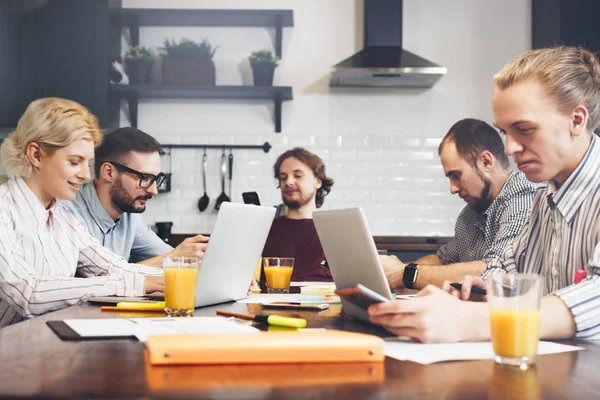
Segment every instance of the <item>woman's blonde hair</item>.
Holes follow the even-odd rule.
[[[525,53],[506,64],[493,78],[497,88],[503,90],[518,82],[527,79],[537,79],[543,86],[547,94],[553,98],[561,111],[565,113],[570,113],[578,106],[584,106],[588,111],[588,118],[587,127],[593,132],[600,124],[600,64],[594,54],[582,48],[574,47],[559,46],[557,47],[532,50]]]
[[[83,139],[93,141],[95,147],[101,143],[102,135],[97,119],[89,110],[76,102],[66,99],[50,97],[38,99],[30,103],[25,112],[21,117],[15,130],[7,138],[1,146],[1,159],[8,176],[21,176],[26,178],[32,175],[33,168],[26,154],[28,145],[33,142],[37,142],[45,152],[50,153],[59,148],[65,147],[78,140]]]

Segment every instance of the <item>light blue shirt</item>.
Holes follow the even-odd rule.
[[[139,262],[174,250],[155,234],[146,224],[140,214],[125,213],[121,218],[115,221],[109,215],[100,201],[92,181],[82,186],[74,201],[64,201],[63,203],[87,228],[91,235],[97,238],[103,246],[109,249],[114,253],[123,257],[130,262]]]

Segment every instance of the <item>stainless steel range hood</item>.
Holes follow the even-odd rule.
[[[365,6],[364,49],[332,67],[330,74],[330,86],[355,86],[426,87],[431,87],[447,72],[446,68],[429,61],[402,48],[402,0],[365,0]]]

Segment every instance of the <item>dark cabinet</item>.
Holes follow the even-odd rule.
[[[128,27],[133,46],[139,43],[140,26],[218,26],[266,28],[274,30],[274,50],[280,56],[282,51],[282,28],[293,26],[293,10],[215,10],[121,9],[119,1],[109,0],[0,0],[0,127],[15,127],[27,104],[37,98],[53,96],[71,99],[89,108],[98,118],[103,128],[114,128],[119,125],[120,109],[125,100],[128,105],[129,122],[133,126],[137,126],[137,107],[139,98],[199,98],[266,101],[273,102],[275,132],[281,132],[281,102],[293,99],[292,87],[217,86],[179,85],[110,85],[108,81],[109,61],[121,56],[121,31]]]
[[[19,60],[19,48],[18,43],[15,39],[18,35],[20,24],[19,25],[20,7],[16,1],[12,2],[0,2],[0,91],[3,95],[0,95],[0,127],[5,127],[14,126],[15,122],[19,116],[20,108],[15,99],[18,94]]]
[[[594,52],[600,52],[600,25],[597,20],[600,13],[600,1],[596,0],[532,0],[532,48],[550,47],[558,44],[583,47]]]
[[[107,98],[108,52],[108,0],[51,0],[38,2],[38,7],[31,7],[32,1],[0,1],[0,93],[0,126],[5,127],[15,126],[28,103],[37,98],[52,96],[68,98],[78,102],[89,108],[103,123],[106,117]]]

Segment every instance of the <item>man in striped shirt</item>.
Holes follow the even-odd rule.
[[[541,303],[540,337],[545,338],[563,338],[600,339],[600,141],[593,131],[600,126],[600,65],[594,54],[579,48],[557,47],[530,51],[510,62],[494,77],[496,87],[493,98],[494,123],[506,137],[506,150],[531,182],[548,182],[535,196],[527,225],[513,244],[506,249],[502,260],[484,271],[484,279],[493,274],[522,272],[540,274],[545,278],[544,297]],[[434,287],[427,287],[416,300],[407,302],[391,302],[370,307],[371,322],[381,324],[396,334],[409,336],[421,341],[448,341],[481,340],[490,337],[489,309],[486,304],[457,299],[470,300],[472,286],[484,288],[485,284],[481,277],[467,277],[463,283],[462,293],[455,293],[446,282],[445,287],[454,297]],[[574,284],[575,271],[584,268],[589,262],[588,277],[582,283]]]
[[[73,101],[55,98],[44,98],[32,102],[21,118],[15,131],[3,142],[1,150],[2,162],[11,179],[0,187],[0,327],[86,301],[89,297],[106,295],[139,296],[155,291],[164,291],[164,282],[161,269],[128,263],[100,245],[77,220],[57,199],[73,199],[83,182],[90,178],[88,163],[94,158],[94,146],[101,141],[101,134],[95,117],[86,109]]]
[[[484,121],[469,118],[458,121],[450,129],[440,144],[438,152],[446,175],[450,182],[451,193],[459,195],[467,204],[456,219],[454,238],[439,249],[437,254],[425,256],[409,264],[405,264],[393,256],[382,256],[382,262],[391,286],[403,286],[420,289],[430,284],[441,287],[445,280],[458,281],[463,280],[466,275],[480,275],[484,269],[488,269],[497,262],[505,248],[518,236],[526,222],[532,199],[537,186],[526,179],[522,172],[513,172],[504,150],[504,146],[498,132]]]

